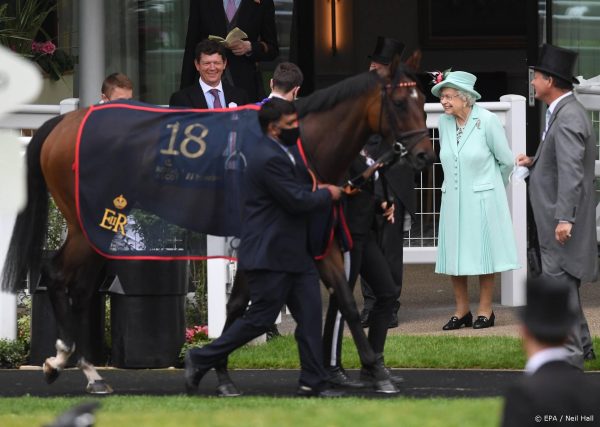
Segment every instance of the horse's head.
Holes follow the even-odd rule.
[[[379,102],[371,103],[369,117],[370,127],[382,136],[384,141],[391,145],[397,158],[407,161],[415,170],[420,170],[433,163],[435,155],[425,120],[424,106],[425,98],[418,85],[416,77],[409,67],[414,66],[420,58],[420,53],[415,52],[405,65],[399,65],[395,71],[394,75],[389,78],[382,78],[382,82],[379,97]]]

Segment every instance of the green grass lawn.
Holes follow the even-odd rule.
[[[520,339],[508,337],[491,337],[413,336],[389,336],[386,343],[385,354],[386,365],[395,368],[483,369],[523,369],[526,360],[521,347]],[[247,346],[233,353],[230,358],[230,366],[237,369],[252,368],[299,368],[299,362],[297,350],[292,336],[282,336],[269,342],[265,345]],[[344,338],[342,361],[346,368],[359,368],[360,364],[354,343],[350,338]],[[586,363],[585,370],[600,370],[600,358]],[[600,338],[595,337],[594,341],[596,349],[600,348]]]
[[[382,426],[459,427],[475,427],[498,426],[502,403],[500,398],[472,399],[410,399],[406,398],[378,399],[349,398],[328,400],[255,397],[231,399],[184,397],[111,396],[100,400],[102,405],[97,413],[96,427],[184,427],[188,426],[275,427],[298,426],[331,427],[335,426],[352,427]],[[42,398],[25,397],[0,399],[0,427],[32,427],[47,424],[63,411],[84,400],[80,398]]]

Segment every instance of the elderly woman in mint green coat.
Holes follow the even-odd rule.
[[[492,300],[494,288],[494,273],[519,268],[513,230],[505,188],[513,165],[513,155],[510,151],[504,129],[496,115],[474,103],[482,96],[473,89],[477,77],[469,73],[456,71],[447,73],[441,81],[432,88],[432,93],[439,98],[445,113],[439,120],[440,158],[444,172],[439,225],[438,249],[435,272],[450,275],[456,301],[456,310],[447,324],[443,326],[444,330],[458,329],[462,326],[472,326],[477,329],[493,326],[495,319],[492,307]],[[467,278],[471,275],[479,275],[480,299],[477,319],[473,321],[467,290]]]

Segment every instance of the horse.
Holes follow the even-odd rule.
[[[28,201],[24,210],[19,214],[15,223],[3,274],[2,289],[14,293],[29,270],[39,267],[48,216],[48,192],[52,197],[67,222],[67,237],[49,264],[47,289],[58,326],[55,355],[46,359],[43,365],[43,373],[48,383],[55,381],[71,356],[75,354],[77,365],[83,372],[87,380],[86,391],[92,394],[106,394],[114,392],[91,363],[78,351],[76,344],[83,337],[80,329],[82,313],[86,313],[91,297],[103,281],[106,259],[95,251],[87,240],[79,222],[76,206],[76,192],[72,167],[76,158],[77,134],[89,109],[85,108],[52,119],[41,126],[32,138],[27,149],[27,183]],[[395,145],[402,158],[419,171],[433,162],[435,156],[424,120],[424,97],[417,87],[416,80],[406,68],[399,68],[393,79],[383,80],[374,71],[346,79],[330,88],[307,97],[302,103],[303,116],[300,122],[306,155],[318,179],[324,182],[339,183],[348,167],[371,134],[380,133],[386,143]],[[360,325],[357,308],[345,279],[342,260],[335,245],[319,263],[319,272],[324,283],[337,296],[358,348],[362,364],[371,369],[377,379],[385,380],[389,378],[387,373],[376,365],[376,358]],[[415,53],[407,63],[416,62],[419,56]],[[119,128],[118,117],[112,125]]]

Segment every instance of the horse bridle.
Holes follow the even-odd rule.
[[[413,81],[405,82],[399,82],[399,76],[394,79],[393,84],[382,85],[381,94],[381,101],[379,119],[379,129],[378,134],[382,136],[382,118],[385,109],[394,141],[392,147],[392,151],[385,154],[378,161],[385,163],[392,163],[407,156],[409,152],[420,140],[429,135],[429,130],[426,128],[417,129],[409,131],[400,131],[397,127],[395,117],[390,110],[394,109],[388,104],[394,104],[389,95],[387,90],[391,89],[390,94],[398,88],[405,87],[416,87],[417,83]],[[388,157],[393,155],[393,159],[383,159],[383,157]],[[384,108],[387,104],[388,108]]]

